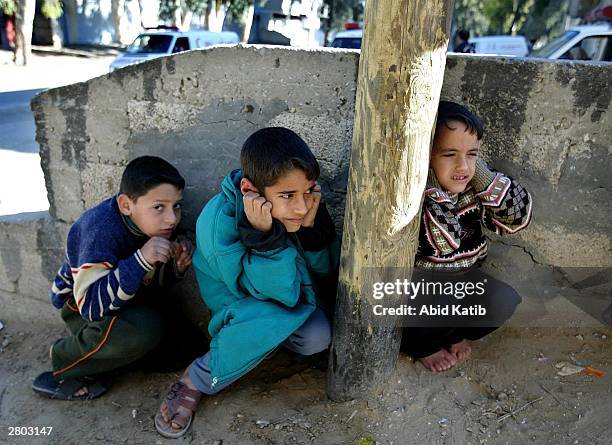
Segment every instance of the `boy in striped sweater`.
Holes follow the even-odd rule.
[[[522,185],[502,173],[491,170],[479,156],[480,143],[484,130],[481,120],[464,107],[453,102],[441,101],[439,106],[428,180],[425,193],[413,282],[435,283],[453,291],[437,291],[422,300],[434,308],[447,307],[450,314],[432,314],[430,310],[420,313],[426,316],[418,319],[418,325],[404,328],[401,349],[433,372],[446,371],[470,355],[471,350],[469,342],[483,337],[502,325],[513,313],[521,298],[510,286],[480,271],[478,267],[487,254],[487,241],[483,232],[483,227],[500,235],[513,234],[526,227],[531,222],[532,210],[531,196]],[[485,309],[486,315],[473,313],[479,306]],[[453,310],[459,304],[468,311]],[[466,289],[473,290],[471,297]]]
[[[176,230],[181,218],[182,192],[186,183],[175,167],[159,157],[143,156],[130,162],[123,173],[119,194],[109,198],[83,213],[70,229],[67,240],[66,257],[52,285],[51,300],[69,329],[70,335],[59,339],[51,347],[52,371],[40,374],[33,382],[33,390],[53,398],[67,400],[96,398],[106,391],[108,382],[102,377],[109,372],[133,363],[158,346],[163,337],[166,321],[162,314],[168,311],[169,301],[163,299],[163,290],[181,279],[191,263],[193,248],[188,240],[176,241]]]

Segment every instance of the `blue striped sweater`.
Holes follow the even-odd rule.
[[[68,234],[65,260],[52,284],[51,299],[53,306],[59,309],[73,299],[82,317],[87,320],[96,321],[121,308],[134,297],[142,285],[154,284],[164,286],[173,284],[179,279],[173,260],[156,268],[145,260],[139,249],[150,239],[139,230],[133,222],[119,212],[116,196],[113,196],[84,212],[72,226]]]

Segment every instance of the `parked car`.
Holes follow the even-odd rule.
[[[361,49],[363,30],[361,29],[354,29],[345,31],[338,32],[333,40],[329,45],[329,47],[338,48],[357,49]]]
[[[110,64],[110,71],[129,65],[164,56],[189,50],[198,48],[202,48],[218,44],[226,44],[237,43],[240,41],[238,35],[233,32],[190,31],[184,32],[179,31],[178,28],[162,27],[140,34],[127,49],[126,53],[119,56]]]
[[[470,38],[469,42],[475,45],[476,55],[490,55],[524,57],[525,56],[552,59],[587,60],[612,62],[612,25],[608,23],[578,26],[571,28],[562,35],[540,49],[529,52],[527,40],[522,36],[486,36]],[[329,46],[336,48],[360,49],[363,33],[362,29],[338,32]]]
[[[574,26],[560,36],[541,48],[533,51],[528,55],[532,57],[552,59],[580,60],[591,61],[603,61],[608,62],[612,61],[612,26],[609,24]]]
[[[520,56],[525,56],[528,52],[527,40],[522,36],[483,36],[468,40],[475,45],[476,53],[491,55]],[[361,49],[363,29],[355,29],[337,33],[335,37],[329,46],[336,48]]]
[[[474,37],[469,39],[469,42],[474,45],[475,51],[476,54],[518,57],[523,57],[527,55],[529,51],[528,46],[528,42],[524,36],[495,35],[491,36]]]

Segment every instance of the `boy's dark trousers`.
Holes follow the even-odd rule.
[[[172,309],[178,305],[169,297],[166,301],[166,306],[162,307],[163,297],[147,292],[140,292],[121,309],[108,315],[97,321],[88,321],[82,318],[72,298],[61,310],[61,315],[71,335],[61,338],[53,344],[51,353],[54,376],[59,379],[89,376],[108,373],[130,365],[143,365],[137,367],[150,369],[158,365],[159,370],[165,370],[171,361],[177,369],[184,364],[175,364],[176,359],[186,363],[207,348],[205,337],[185,319],[180,311]]]
[[[509,285],[481,271],[479,267],[475,266],[467,271],[454,273],[440,273],[432,271],[415,271],[412,281],[455,283],[459,282],[484,283],[485,295],[465,297],[458,299],[454,295],[446,296],[436,295],[426,302],[441,307],[460,303],[464,306],[479,304],[487,310],[487,316],[433,317],[426,319],[420,316],[414,323],[403,328],[401,350],[415,359],[426,357],[450,345],[466,340],[477,340],[491,333],[504,324],[513,314],[516,308],[522,300],[519,294]]]

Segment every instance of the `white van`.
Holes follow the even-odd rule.
[[[119,56],[110,64],[110,71],[129,65],[164,56],[193,49],[206,47],[218,44],[230,44],[240,42],[238,35],[233,32],[192,31],[184,32],[179,31],[178,28],[163,27],[154,30],[150,30],[139,35],[135,40],[127,49],[126,53]]]
[[[496,36],[486,36],[470,38],[469,42],[474,45],[476,54],[485,55],[507,56],[516,57],[525,57],[529,52],[527,40],[524,36],[494,35]]]

